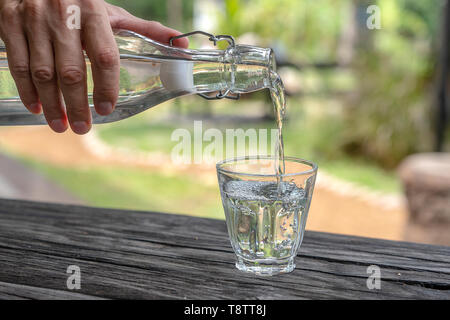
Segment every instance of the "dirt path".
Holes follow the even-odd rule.
[[[0,128],[0,147],[5,148],[11,152],[35,158],[54,164],[68,166],[100,165],[104,164],[120,166],[142,166],[150,170],[180,171],[189,174],[194,174],[207,183],[216,184],[216,175],[214,167],[201,167],[197,166],[177,167],[171,164],[164,155],[153,155],[148,159],[140,157],[135,162],[131,157],[117,156],[104,150],[92,153],[92,144],[89,137],[80,137],[68,132],[62,135],[55,134],[45,127],[24,127],[20,128]],[[329,232],[397,240],[403,240],[407,216],[406,211],[402,205],[389,208],[379,202],[365,200],[359,196],[334,191],[328,186],[327,181],[319,176],[307,224],[307,229]]]

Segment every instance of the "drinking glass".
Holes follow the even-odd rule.
[[[236,266],[239,270],[260,275],[272,275],[291,272],[295,267],[294,259],[303,238],[306,222],[314,187],[317,170],[317,165],[307,160],[291,157],[285,157],[285,173],[281,175],[274,174],[279,161],[277,157],[271,156],[250,156],[223,160],[217,164],[218,180],[231,244],[237,259]]]

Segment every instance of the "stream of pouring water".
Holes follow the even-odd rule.
[[[278,136],[276,141],[273,168],[277,181],[232,179],[221,185],[224,209],[227,219],[229,232],[232,245],[238,257],[237,267],[245,271],[248,265],[254,263],[256,272],[271,274],[278,266],[274,261],[284,261],[296,253],[302,237],[299,231],[304,214],[304,204],[306,193],[304,189],[289,181],[284,181],[285,167],[282,127],[286,109],[285,91],[281,78],[277,73],[271,71],[270,78],[271,82],[270,91],[275,113]]]
[[[276,146],[275,155],[274,169],[277,176],[277,183],[279,187],[282,180],[282,176],[285,172],[284,149],[283,138],[282,133],[283,119],[285,115],[286,107],[285,91],[283,83],[279,75],[272,71],[271,74],[271,81],[272,85],[270,89],[270,92],[274,109],[276,120],[278,132],[278,137]]]

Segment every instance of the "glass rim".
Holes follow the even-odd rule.
[[[284,157],[284,160],[294,162],[305,164],[311,167],[310,169],[302,171],[292,173],[278,174],[273,173],[271,174],[266,174],[250,173],[233,171],[222,168],[222,165],[229,163],[245,160],[273,160],[277,158],[275,156],[267,155],[258,155],[254,156],[246,156],[230,158],[225,159],[220,161],[216,164],[216,168],[218,172],[222,173],[243,175],[247,176],[260,177],[289,177],[316,173],[319,167],[314,162],[304,159],[290,156]]]

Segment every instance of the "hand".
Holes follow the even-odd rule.
[[[110,5],[101,0],[0,0],[0,36],[5,43],[10,71],[15,81],[21,100],[30,112],[38,114],[43,111],[50,128],[59,133],[66,131],[69,123],[73,131],[78,134],[84,134],[90,131],[92,120],[88,102],[86,66],[83,50],[85,50],[91,62],[94,85],[93,98],[96,112],[101,115],[108,115],[113,111],[118,97],[120,60],[116,43],[114,39],[112,29],[127,29],[141,34],[163,43],[168,43],[169,38],[181,34],[156,22],[146,21],[135,17],[121,8]],[[66,9],[70,4],[80,7],[80,29],[69,29],[66,23],[69,16]],[[174,45],[188,47],[186,38],[175,41]]]

